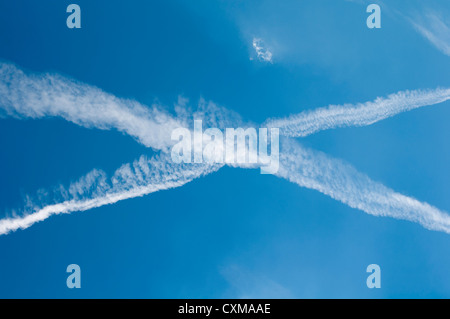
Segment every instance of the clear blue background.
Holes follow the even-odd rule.
[[[157,193],[80,213],[52,217],[25,230],[0,237],[0,297],[123,298],[322,297],[389,298],[414,297],[450,297],[450,238],[448,234],[429,231],[414,223],[371,216],[335,201],[315,191],[304,189],[272,176],[259,175],[259,171],[225,168],[217,173],[192,182],[181,188]],[[382,29],[370,30],[366,27],[366,5],[348,1],[174,1],[0,0],[0,58],[34,72],[57,72],[96,86],[117,96],[132,98],[149,105],[156,101],[171,109],[180,94],[187,97],[194,106],[201,96],[238,112],[247,120],[262,122],[268,117],[281,116],[331,104],[364,102],[402,90],[450,86],[450,57],[443,54],[417,33],[405,19],[394,11],[420,8],[417,2],[392,1],[391,8],[382,8]],[[368,127],[326,131],[304,139],[302,144],[347,161],[372,178],[400,192],[450,212],[449,179],[449,102],[397,116]],[[0,119],[0,218],[10,209],[22,207],[24,196],[62,184],[67,185],[95,167],[111,173],[122,164],[130,162],[149,151],[129,137],[116,132],[81,128],[59,119],[29,120]],[[252,37],[260,37],[273,49],[273,64],[257,60],[251,44]],[[373,263],[380,264],[382,272],[382,289],[368,289],[366,285],[366,266]],[[82,29],[68,29],[66,7],[73,2],[79,4],[82,12]],[[81,289],[68,289],[66,267],[73,262],[81,267]],[[450,9],[443,0],[433,2]]]

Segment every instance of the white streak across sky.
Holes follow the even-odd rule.
[[[167,149],[171,145],[170,132],[181,124],[168,114],[156,106],[148,107],[132,100],[118,98],[95,87],[66,78],[56,74],[30,75],[25,73],[12,64],[0,63],[0,110],[4,110],[4,115],[20,118],[31,118],[35,119],[49,117],[60,117],[83,127],[103,129],[104,130],[115,129],[136,138],[143,145],[156,149]]]
[[[409,19],[410,22],[419,33],[426,39],[431,43],[440,51],[446,55],[450,57],[450,27],[447,20],[445,21],[439,17],[439,14],[435,12],[430,11],[422,17],[418,19]]]
[[[219,169],[220,165],[188,164],[174,164],[168,154],[164,153],[150,160],[143,156],[132,164],[126,164],[119,168],[109,181],[104,172],[98,170],[94,170],[70,186],[67,190],[63,190],[61,195],[68,198],[60,203],[49,204],[41,207],[36,206],[31,209],[32,211],[20,217],[6,218],[0,220],[0,235],[19,229],[25,229],[37,222],[43,221],[53,215],[69,213],[79,211],[83,211],[102,206],[115,203],[122,200],[143,196],[157,191],[180,187],[194,179],[210,173]]]
[[[450,215],[428,204],[398,193],[379,183],[372,180],[367,176],[359,172],[352,166],[342,161],[328,157],[326,154],[304,148],[300,144],[293,140],[285,138],[282,142],[283,152],[280,152],[280,163],[279,170],[276,175],[303,187],[316,190],[351,207],[375,216],[386,216],[416,222],[428,229],[450,233]]]
[[[304,137],[325,130],[353,126],[366,126],[401,113],[422,107],[441,103],[450,99],[450,88],[443,89],[439,88],[434,90],[423,90],[403,91],[389,95],[387,98],[379,97],[370,102],[354,104],[334,105],[304,112],[284,118],[267,120],[265,124],[269,127],[276,127],[280,129],[280,134],[285,136],[296,137]]]
[[[131,136],[144,145],[163,152],[151,159],[143,156],[131,164],[126,164],[119,168],[109,180],[102,171],[94,170],[62,191],[63,200],[55,203],[41,203],[21,212],[20,216],[8,217],[0,220],[0,235],[28,227],[53,215],[84,211],[123,200],[181,186],[197,178],[218,170],[222,165],[194,164],[174,164],[167,152],[171,145],[170,137],[172,129],[185,125],[189,114],[181,112],[177,117],[155,107],[150,108],[131,100],[120,99],[97,88],[56,75],[28,75],[11,64],[0,62],[0,114],[21,118],[31,118],[60,117],[81,126],[102,129],[115,129]],[[376,216],[385,216],[417,222],[428,229],[450,233],[450,216],[437,208],[396,192],[372,180],[348,164],[328,157],[324,154],[303,148],[295,141],[285,138],[281,142],[280,167],[277,176],[288,180],[300,186],[316,190],[350,206]],[[363,126],[418,107],[439,103],[448,100],[450,93],[448,89],[400,92],[375,101],[353,106],[338,106],[322,109],[284,120],[270,120],[266,123],[279,124],[287,136],[305,136],[322,130],[346,126]],[[238,115],[213,105],[189,115],[204,118],[205,123],[220,127],[242,126]]]

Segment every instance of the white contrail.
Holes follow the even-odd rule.
[[[281,135],[293,137],[304,137],[320,131],[342,127],[355,126],[366,126],[403,112],[430,105],[441,103],[450,99],[450,89],[443,89],[440,88],[432,90],[421,90],[403,91],[390,95],[385,98],[378,97],[375,101],[357,104],[331,105],[326,107],[304,112],[281,119],[270,119],[266,121],[265,125],[269,127],[279,127]]]
[[[126,199],[143,196],[157,191],[179,187],[199,177],[219,169],[220,165],[194,164],[173,164],[167,154],[162,155],[150,160],[143,156],[131,165],[127,164],[118,169],[108,183],[104,173],[95,170],[73,184],[61,195],[71,198],[59,203],[50,204],[40,208],[35,208],[30,212],[19,217],[4,218],[0,220],[0,236],[19,229],[25,229],[37,222],[43,221],[53,215],[82,211],[114,203]]]
[[[28,75],[12,64],[0,62],[0,114],[20,118],[33,118],[60,117],[81,126],[102,129],[116,129],[135,138],[139,142],[148,147],[163,151],[159,156],[151,160],[147,160],[143,156],[131,166],[127,164],[117,170],[108,184],[105,173],[98,170],[94,170],[66,189],[62,189],[60,196],[65,197],[63,201],[41,207],[32,207],[27,209],[18,216],[0,219],[0,235],[19,229],[24,229],[53,215],[82,211],[116,202],[122,200],[141,196],[157,191],[181,186],[193,179],[217,170],[223,165],[193,164],[174,164],[167,152],[172,144],[171,133],[175,128],[188,126],[187,120],[191,115],[203,119],[206,124],[221,127],[242,122],[236,113],[224,109],[212,103],[201,101],[198,111],[192,114],[184,113],[175,118],[155,106],[150,108],[132,100],[120,99],[97,88],[57,75],[48,74],[40,75]]]
[[[132,100],[118,98],[95,87],[85,84],[57,75],[48,74],[40,75],[28,75],[10,63],[0,63],[0,113],[19,118],[25,117],[30,118],[60,117],[81,126],[102,129],[116,129],[133,137],[145,146],[160,149],[166,150],[171,146],[170,131],[183,125],[164,111],[154,106],[150,108]]]
[[[176,117],[155,105],[149,107],[134,100],[119,98],[100,89],[57,74],[27,74],[11,63],[0,62],[0,116],[9,116],[19,118],[33,118],[60,117],[68,121],[84,127],[106,130],[115,129],[134,138],[140,143],[147,147],[167,152],[174,143],[171,139],[171,132],[176,128],[189,126],[188,122],[192,117],[202,119],[206,125],[222,128],[238,124],[242,121],[238,114],[209,102],[208,104],[201,98],[198,109],[195,113],[180,110]]]
[[[65,200],[34,209],[19,217],[0,219],[0,235],[19,229],[26,228],[53,215],[87,210],[116,202],[120,200],[141,196],[160,190],[181,186],[197,177],[216,171],[221,165],[187,164],[174,164],[166,152],[172,143],[170,136],[173,128],[186,126],[187,112],[175,118],[155,107],[150,109],[134,101],[117,98],[98,89],[57,75],[29,76],[10,64],[0,63],[0,111],[9,116],[37,118],[57,116],[82,126],[103,129],[116,129],[133,137],[144,145],[164,151],[157,157],[149,161],[144,157],[130,165],[123,165],[108,182],[104,173],[95,170],[61,193]],[[319,153],[304,149],[294,142],[285,138],[280,155],[280,167],[277,175],[301,186],[317,190],[352,207],[377,216],[386,216],[418,222],[426,228],[450,233],[450,217],[436,208],[396,192],[370,179],[350,166]],[[352,125],[360,126],[370,124],[398,113],[426,105],[435,104],[449,99],[450,89],[437,89],[426,91],[409,91],[397,93],[386,98],[363,104],[342,106],[332,106],[282,120],[268,120],[273,127],[280,126],[286,136],[305,136],[321,130]],[[201,108],[193,115],[204,120],[208,125],[222,128],[242,126],[240,116],[211,104]]]
[[[280,166],[277,175],[301,186],[319,191],[354,208],[358,209],[375,216],[386,216],[416,222],[428,229],[450,233],[450,215],[428,204],[396,192],[379,183],[375,182],[348,164],[338,160],[330,158],[322,153],[303,148],[295,141],[283,139],[282,144],[284,150],[280,154]]]
[[[348,205],[372,215],[390,217],[416,222],[428,229],[450,233],[450,216],[431,205],[393,191],[381,184],[374,181],[351,166],[341,161],[327,157],[325,154],[306,149],[294,141],[284,139],[282,145],[284,150],[280,155],[280,166],[276,176],[283,178],[300,186],[316,190]],[[143,156],[131,165],[124,165],[117,171],[109,184],[103,173],[95,171],[74,184],[68,189],[71,199],[59,203],[48,205],[22,217],[7,218],[0,220],[0,235],[6,234],[17,229],[26,229],[35,223],[46,219],[53,215],[87,210],[127,199],[146,195],[158,191],[182,186],[196,178],[206,175],[220,169],[219,165],[210,166],[202,164],[173,164],[166,154],[149,161]]]

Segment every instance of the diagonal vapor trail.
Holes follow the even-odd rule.
[[[115,129],[132,137],[145,146],[160,150],[167,150],[170,146],[170,132],[183,124],[156,106],[150,108],[132,100],[118,98],[95,87],[55,74],[45,74],[41,75],[27,74],[10,63],[0,63],[0,108],[3,112],[3,116],[37,119],[49,117],[60,117],[68,121],[84,127],[106,130]]]
[[[122,200],[143,196],[157,191],[170,189],[182,186],[195,179],[220,169],[221,165],[193,164],[174,164],[169,155],[163,154],[149,160],[144,156],[130,165],[124,165],[116,171],[113,177],[108,182],[103,172],[94,171],[78,182],[71,185],[70,189],[81,190],[63,202],[46,205],[40,208],[34,208],[32,212],[21,217],[0,219],[0,236],[19,229],[25,229],[38,222],[45,220],[53,215],[64,214],[79,211],[83,211],[102,206],[115,203]]]
[[[450,215],[428,204],[398,193],[379,183],[372,180],[366,175],[359,172],[352,166],[342,161],[331,158],[323,153],[307,149],[295,141],[284,138],[282,142],[284,151],[280,155],[280,164],[277,176],[283,178],[300,186],[316,190],[351,207],[375,216],[386,216],[418,223],[427,229],[445,232],[450,234]]]
[[[445,89],[439,88],[432,90],[421,90],[403,91],[390,95],[385,98],[379,97],[373,101],[354,105],[350,104],[338,105],[333,105],[304,112],[284,118],[276,119],[270,119],[265,122],[266,126],[279,128],[281,135],[292,137],[304,137],[325,130],[353,126],[367,126],[400,113],[426,106],[438,104],[446,101],[450,99],[450,89]]]
[[[181,126],[188,127],[188,119],[194,117],[203,119],[207,124],[220,128],[242,126],[242,121],[237,114],[211,104],[192,114],[182,113],[175,117],[155,106],[149,108],[132,100],[120,99],[97,88],[57,75],[28,75],[12,64],[0,63],[0,115],[24,118],[60,117],[81,126],[102,129],[115,129],[131,136],[144,145],[162,152],[150,160],[143,156],[132,164],[126,164],[117,170],[109,181],[101,171],[95,170],[69,187],[66,200],[34,208],[18,217],[0,219],[0,235],[28,227],[53,215],[87,210],[130,198],[142,196],[158,191],[181,186],[197,178],[221,169],[222,164],[176,164],[172,162],[168,152],[172,143],[170,136],[173,129]],[[276,175],[300,186],[316,190],[350,206],[376,216],[385,216],[417,222],[428,229],[450,233],[450,216],[435,207],[398,193],[371,179],[344,162],[328,157],[322,153],[306,149],[288,138],[283,138],[281,146],[279,171]],[[332,106],[301,114],[284,119],[269,119],[265,126],[273,127],[278,126],[282,134],[289,136],[305,136],[323,130],[347,126],[359,126],[368,125],[402,112],[448,100],[450,96],[450,89],[436,89],[436,90],[400,92],[374,101],[355,105]],[[241,165],[245,169],[251,166]]]

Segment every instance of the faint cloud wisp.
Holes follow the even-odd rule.
[[[231,286],[231,293],[235,295],[239,299],[265,298],[280,299],[292,298],[292,292],[277,282],[261,274],[255,274],[236,265],[230,265],[220,270],[223,276]]]
[[[418,32],[435,46],[440,51],[450,57],[450,31],[449,22],[444,20],[440,18],[438,14],[430,11],[423,17],[422,17],[416,21],[409,18],[410,22]]]

